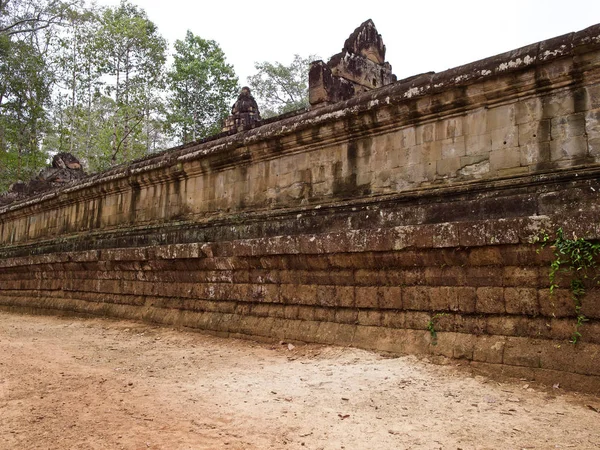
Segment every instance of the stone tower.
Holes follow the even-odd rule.
[[[386,49],[381,36],[377,31],[373,22],[371,18],[360,25],[345,42],[342,52],[335,55],[326,63],[322,61],[316,61],[311,64],[309,75],[309,102],[313,108],[348,99],[358,94],[390,84],[396,81],[396,76],[392,74],[391,65],[385,61],[385,53]]]

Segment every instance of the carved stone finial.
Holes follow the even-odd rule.
[[[354,31],[345,42],[343,50],[366,58],[377,64],[383,64],[385,61],[385,56],[386,48],[383,42],[381,35],[378,33],[372,20],[370,19],[363,23],[357,28]]]
[[[342,52],[335,55],[326,63],[318,61],[312,63],[309,74],[309,101],[312,107],[322,106],[351,98],[361,93],[395,82],[396,78],[389,63],[385,62],[385,53],[386,49],[380,34],[378,33],[372,20],[369,19],[358,27],[345,42]]]
[[[250,128],[257,122],[261,121],[258,105],[252,95],[249,87],[243,87],[237,100],[234,104],[231,111],[231,115],[226,119],[223,127],[223,131],[238,131]]]

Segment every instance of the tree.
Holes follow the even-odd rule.
[[[252,76],[248,77],[248,82],[259,105],[262,117],[266,118],[303,108],[308,106],[308,74],[310,62],[320,58],[311,54],[306,59],[296,54],[291,64],[287,66],[279,62],[271,63],[266,61],[261,63],[255,63],[255,68],[258,72]]]
[[[219,46],[215,41],[202,39],[188,30],[184,40],[176,40],[175,47],[174,62],[168,74],[169,98],[168,104],[169,110],[167,118],[169,126],[172,132],[182,143],[185,143],[220,132],[220,121],[228,115],[231,102],[239,90],[237,77],[232,66],[226,63],[225,55]]]
[[[27,35],[31,35],[59,24],[61,24],[65,16],[81,0],[72,0],[68,1],[60,0],[0,0],[0,35],[8,36]]]
[[[97,47],[95,38],[99,32],[99,10],[92,8],[83,8],[72,11],[65,19],[65,24],[55,41],[55,45],[50,63],[53,65],[57,80],[55,85],[52,114],[54,133],[47,137],[45,144],[54,152],[70,152],[84,159],[95,144],[92,140],[93,125],[92,118],[92,105],[103,84],[101,63],[102,59]]]
[[[107,8],[102,15],[100,28],[96,38],[96,49],[102,56],[101,67],[110,80],[106,85],[105,92],[114,102],[113,131],[110,160],[112,164],[133,159],[147,153],[149,147],[147,143],[148,134],[144,135],[144,130],[152,121],[153,115],[160,111],[162,102],[158,91],[162,88],[164,66],[166,58],[166,42],[158,32],[156,25],[148,19],[144,11],[123,0],[118,8]]]
[[[30,179],[45,163],[47,155],[41,146],[42,139],[49,129],[47,110],[50,104],[54,76],[47,62],[50,45],[54,36],[53,27],[65,11],[63,2],[43,1],[0,0],[0,167],[2,174],[0,181],[0,189],[4,189],[11,183],[19,179]]]

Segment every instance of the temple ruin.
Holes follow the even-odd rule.
[[[553,251],[536,243],[542,232],[600,240],[598,206],[600,197],[600,24],[439,73],[426,73],[397,82],[385,57],[385,46],[372,21],[366,21],[348,38],[341,52],[327,62],[317,61],[310,68],[310,109],[263,121],[248,91],[236,102],[224,133],[54,188],[0,207],[0,307],[7,310],[61,312],[118,317],[204,330],[219,335],[347,345],[396,353],[427,355],[434,361],[460,360],[481,372],[498,372],[600,393],[600,290],[590,285],[579,312],[588,320],[578,328],[581,337],[576,345],[569,344],[577,319],[567,278],[560,278],[551,296],[548,273]]]

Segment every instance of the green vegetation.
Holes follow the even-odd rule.
[[[435,313],[431,318],[427,324],[427,329],[430,333],[432,340],[432,345],[437,345],[437,332],[435,327],[440,318],[441,318],[448,315],[448,313]]]
[[[185,39],[175,41],[174,63],[168,74],[169,95],[167,122],[174,135],[183,143],[190,142],[202,137],[220,132],[220,123],[229,113],[231,107],[230,100],[238,94],[239,89],[237,77],[232,66],[226,63],[224,53],[215,41],[205,40],[195,35],[188,30]]]
[[[571,338],[571,343],[576,344],[582,336],[580,332],[581,326],[588,320],[582,312],[582,302],[588,286],[597,284],[600,276],[597,265],[597,258],[600,253],[600,243],[591,242],[583,238],[577,238],[574,234],[572,239],[565,237],[563,229],[559,228],[553,241],[547,233],[543,233],[540,240],[542,247],[549,246],[553,251],[555,257],[550,266],[549,276],[550,282],[550,291],[552,295],[559,286],[556,275],[564,274],[570,279],[569,286],[577,319],[574,331]]]
[[[99,7],[88,0],[0,0],[0,193],[17,180],[26,181],[34,177],[55,152],[70,152],[79,158],[91,173],[179,144],[193,141],[219,132],[221,119],[227,115],[239,91],[238,78],[218,44],[187,32],[184,38],[175,42],[172,67],[166,67],[168,44],[143,9],[124,0],[115,7]],[[256,65],[258,73],[249,79],[254,94],[267,116],[295,109],[306,104],[308,61],[297,56],[290,66],[265,62]]]
[[[308,73],[310,62],[319,59],[316,55],[310,55],[306,59],[296,54],[291,64],[286,66],[278,62],[273,63],[267,62],[255,63],[256,74],[248,78],[249,86],[259,105],[262,117],[266,118],[303,108],[308,106]]]

